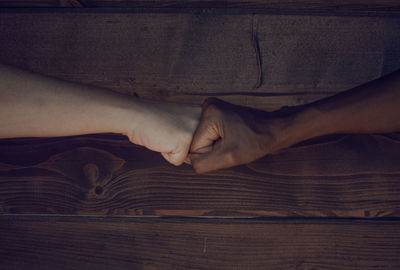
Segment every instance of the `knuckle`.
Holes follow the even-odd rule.
[[[204,109],[203,118],[204,120],[208,120],[209,123],[216,121],[218,119],[223,119],[224,114],[223,113],[223,112],[219,106],[215,104],[212,104],[208,106],[208,107]]]
[[[173,159],[172,158],[171,163],[176,166],[180,166],[182,163],[183,162],[177,159]]]
[[[192,160],[192,165],[196,173],[200,174],[204,173],[204,169],[199,162],[193,161]]]
[[[166,160],[173,165],[178,166],[182,164],[183,162],[182,157],[180,155],[176,154],[167,154],[163,155]]]
[[[224,159],[227,164],[227,165],[231,166],[236,165],[238,161],[237,156],[235,152],[227,152],[226,154],[225,152]]]
[[[210,104],[205,108],[205,112],[209,114],[214,114],[218,112],[219,112],[220,109],[219,109],[218,105],[214,104]]]
[[[208,98],[204,100],[203,105],[202,103],[203,108],[206,107],[210,106],[211,105],[217,104],[220,100],[220,99],[213,97],[208,97]]]
[[[202,106],[203,110],[207,111],[212,110],[210,111],[219,110],[222,100],[221,100],[217,98],[211,97],[212,98],[208,98],[204,101]]]

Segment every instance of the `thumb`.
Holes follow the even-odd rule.
[[[214,144],[214,141],[218,140],[220,137],[217,126],[209,120],[201,120],[193,136],[193,137],[190,148],[190,152],[193,153],[204,153],[204,149],[206,149],[210,147]]]
[[[189,165],[191,165],[191,160],[195,159],[196,157],[209,152],[212,151],[213,147],[212,145],[210,146],[208,146],[198,149],[196,153],[188,153],[188,154],[183,162]]]
[[[232,154],[223,150],[222,143],[220,139],[214,146],[212,151],[204,154],[190,154],[191,162],[193,167],[197,173],[206,173],[214,170],[231,167],[234,163],[232,158]]]

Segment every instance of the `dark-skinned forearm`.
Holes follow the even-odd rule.
[[[304,140],[319,136],[330,134],[347,133],[387,133],[400,131],[400,70],[381,78],[352,89],[318,101],[292,109],[293,112],[288,113],[277,121],[275,150],[285,148]]]

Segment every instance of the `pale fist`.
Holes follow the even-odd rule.
[[[151,150],[160,152],[167,161],[175,165],[181,165],[187,157],[194,132],[198,124],[201,112],[201,108],[198,106],[170,103],[159,103],[149,102],[143,111],[145,111],[139,121],[136,119],[135,125],[127,134],[131,142],[144,146]]]

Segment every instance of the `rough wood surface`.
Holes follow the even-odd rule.
[[[270,9],[301,10],[301,9],[310,10],[351,11],[400,11],[400,3],[396,0],[335,0],[331,1],[321,0],[291,0],[287,1],[273,0],[227,0],[223,1],[217,0],[176,0],[172,1],[152,0],[32,0],[28,1],[12,0],[0,0],[0,7],[97,7],[108,8],[112,7],[133,8],[180,8],[184,7],[197,8],[240,8],[263,9]]]
[[[24,0],[0,0],[0,7],[7,8],[7,7],[12,8],[34,7],[36,8],[51,7],[85,7],[81,1],[79,0]]]
[[[175,167],[169,164],[158,154],[133,145],[124,137],[103,135],[47,139],[0,140],[0,212],[19,214],[57,214],[165,216],[271,216],[364,217],[400,217],[400,135],[394,134],[390,136],[367,135],[339,136],[311,141],[273,156],[269,156],[251,164],[204,175],[196,175],[190,166]]]
[[[195,220],[191,219],[170,220],[131,218],[107,219],[89,219],[81,217],[16,218],[16,217],[0,219],[0,269],[7,269],[186,269],[339,269],[343,270],[364,269],[383,269],[387,270],[400,268],[400,233],[398,222],[390,221],[324,220],[294,220],[256,221],[216,219]]]
[[[400,204],[400,134],[378,135],[331,136],[310,141],[276,155],[267,157],[251,164],[204,175],[196,175],[189,166],[172,167],[158,154],[133,145],[125,137],[113,135],[98,135],[45,139],[0,139],[0,269],[307,269],[400,269],[400,234],[399,230]],[[63,79],[105,87],[134,96],[181,102],[199,103],[207,96],[218,96],[237,103],[267,109],[304,103],[338,92],[388,73],[400,67],[400,18],[391,17],[289,16],[188,13],[97,13],[90,11],[77,14],[67,9],[57,14],[36,12],[27,13],[8,10],[0,15],[0,61]],[[326,3],[309,0],[309,8],[324,9],[390,10],[398,10],[397,1],[339,1]],[[306,1],[220,2],[186,1],[187,5],[226,5],[250,8],[277,8],[296,9]],[[45,3],[67,6],[112,5],[143,5],[159,8],[160,2],[134,1],[31,1],[32,5]],[[221,219],[217,216],[267,216],[271,219]],[[152,218],[148,216],[209,216],[197,219],[164,217]],[[164,7],[173,7],[181,2],[163,2]],[[343,217],[359,217],[364,219],[343,219]],[[301,216],[307,219],[291,219]],[[68,217],[56,215],[79,215]]]
[[[218,96],[237,103],[267,109],[304,103],[354,86],[385,74],[400,67],[400,18],[384,17],[298,16],[210,14],[96,13],[30,13],[8,12],[0,14],[0,61],[63,79],[110,88],[131,95],[170,101],[200,103],[207,96]],[[157,154],[134,146],[121,137],[94,136],[41,140],[5,140],[0,142],[0,209],[2,213],[143,215],[278,216],[331,216],[364,217],[399,216],[399,173],[399,138],[395,134],[393,138],[382,136],[357,136],[339,137],[337,141],[302,147],[240,167],[204,176],[195,175],[189,166],[176,168],[169,165]]]
[[[7,12],[0,14],[0,61],[6,63],[59,78],[113,89],[117,91],[142,97],[180,102],[200,103],[208,96],[217,96],[233,102],[265,109],[275,109],[281,106],[300,104],[321,98],[366,82],[400,68],[400,18],[390,17],[307,16],[248,15],[191,13],[162,14],[146,13],[142,14],[124,13],[17,13]]]

